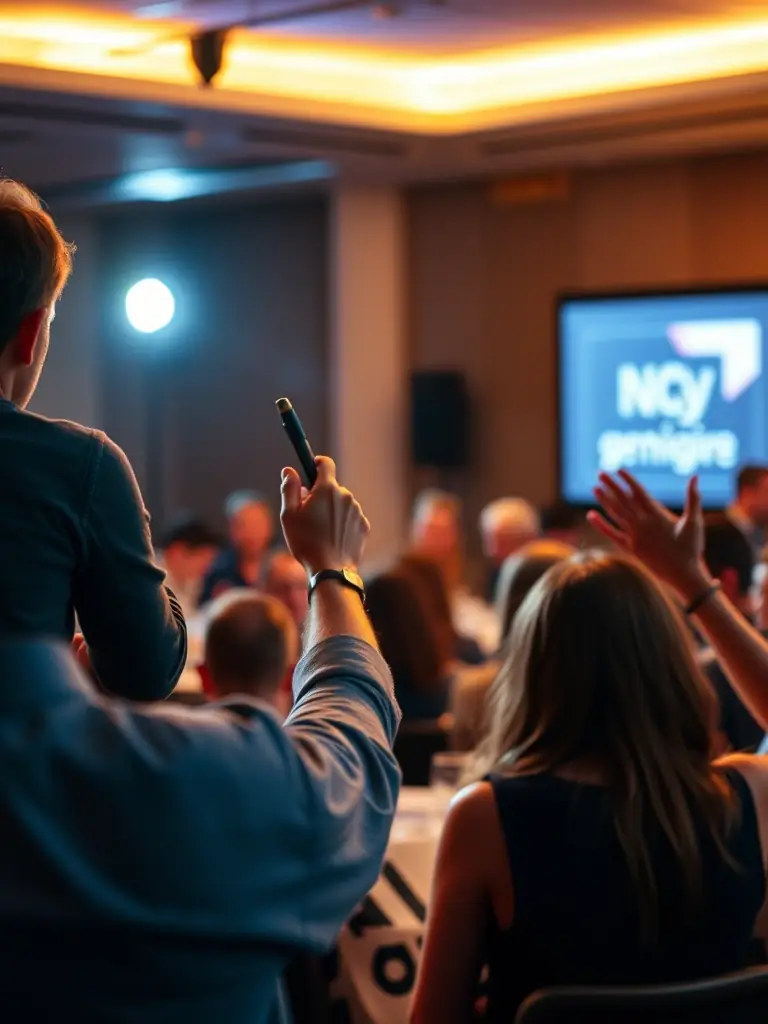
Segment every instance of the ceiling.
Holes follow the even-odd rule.
[[[364,0],[345,11],[322,13],[326,0],[83,0],[78,6],[100,12],[124,12],[143,20],[177,21],[206,27],[278,15],[286,17],[300,8],[317,9],[319,14],[275,24],[263,31],[293,40],[306,39],[374,47],[400,53],[406,51],[440,55],[469,52],[600,32],[617,32],[697,24],[703,21],[763,14],[765,6],[764,0],[393,0],[382,2]],[[26,8],[72,8],[71,0],[25,0]]]
[[[225,190],[286,187],[327,181],[331,177],[397,182],[505,174],[599,162],[768,146],[768,6],[761,0],[409,0],[388,4],[346,2],[346,10],[288,20],[229,35],[223,70],[211,89],[202,89],[189,56],[189,35],[193,30],[328,5],[332,0],[86,0],[76,3],[51,0],[0,1],[0,169],[74,204],[136,198],[170,199]]]

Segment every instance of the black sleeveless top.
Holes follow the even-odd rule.
[[[528,994],[542,987],[577,984],[649,984],[692,980],[744,967],[748,963],[752,930],[765,898],[765,873],[753,798],[744,777],[730,768],[726,774],[738,797],[741,813],[728,845],[739,871],[723,860],[705,827],[700,830],[705,901],[694,921],[684,908],[679,868],[670,847],[660,838],[651,847],[659,895],[658,940],[650,945],[640,943],[637,901],[626,861],[615,832],[607,792],[600,786],[578,784],[552,776],[490,777],[500,817],[514,889],[514,918],[511,928],[502,933],[494,925],[489,940],[489,1020],[509,1023]]]

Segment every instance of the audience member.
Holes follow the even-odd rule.
[[[529,544],[516,554],[509,557],[502,565],[497,588],[497,612],[501,627],[502,642],[497,654],[486,664],[470,672],[463,672],[457,678],[453,687],[451,707],[453,721],[451,744],[456,751],[472,751],[484,736],[487,728],[487,698],[491,687],[507,655],[512,628],[518,611],[528,594],[541,577],[552,567],[573,554],[574,548],[559,542],[541,539]]]
[[[302,631],[308,612],[308,580],[304,568],[286,548],[275,548],[265,559],[262,570],[261,588],[264,593],[280,601],[288,610],[298,630]]]
[[[493,611],[484,600],[473,595],[464,585],[463,551],[461,521],[461,503],[457,497],[444,491],[427,490],[420,493],[415,501],[411,533],[411,552],[433,559],[439,565],[448,590],[453,621],[458,633],[476,641],[484,657],[492,653],[498,644],[498,625]]]
[[[450,593],[461,585],[463,573],[461,516],[461,503],[455,495],[436,489],[428,489],[419,493],[414,503],[411,530],[411,550],[432,559],[441,567]]]
[[[486,588],[486,597],[489,602],[494,602],[496,595],[496,587],[501,566],[507,558],[539,536],[541,528],[538,512],[529,502],[521,498],[508,497],[498,499],[488,504],[483,510],[480,517],[480,531],[484,553],[490,564],[490,568]]]
[[[398,568],[411,576],[422,590],[425,599],[429,601],[432,614],[435,620],[445,632],[447,648],[453,652],[453,659],[465,665],[481,665],[485,660],[485,656],[476,640],[472,637],[459,633],[454,624],[451,607],[450,598],[443,573],[438,563],[428,556],[410,552],[400,558]]]
[[[259,494],[252,491],[239,491],[230,495],[225,502],[225,513],[228,525],[230,546],[218,556],[206,577],[201,596],[201,603],[206,603],[232,587],[256,587],[260,580],[263,560],[273,534],[272,515],[268,505]]]
[[[740,528],[749,541],[756,559],[761,554],[766,542],[766,530],[768,526],[768,466],[760,465],[746,465],[740,469],[737,476],[735,501],[728,507],[727,514],[733,523]]]
[[[382,654],[393,675],[396,695],[404,720],[437,720],[446,712],[450,695],[452,652],[446,635],[423,593],[410,575],[402,571],[389,571],[374,577],[367,588],[367,606],[372,626],[377,636]]]
[[[751,622],[754,618],[754,604],[752,590],[754,558],[751,546],[742,531],[724,514],[705,517],[704,560],[711,577],[720,583],[723,593],[737,610]],[[711,647],[705,646],[700,653],[700,662],[712,684],[718,699],[720,730],[726,749],[755,751],[763,739],[764,731],[745,707],[720,666]]]
[[[585,513],[560,500],[542,509],[541,515],[541,527],[543,536],[548,539],[569,545],[573,548],[577,549],[583,545],[586,525]]]
[[[285,715],[289,707],[280,688],[298,657],[298,636],[295,624],[288,610],[282,602],[249,589],[239,590],[232,589],[215,600],[210,607],[204,646],[204,673],[208,695],[215,698],[243,695],[263,700]]]
[[[357,566],[369,525],[353,497],[337,485],[332,461],[318,458],[318,482],[306,497],[297,472],[284,470],[282,521],[288,545],[310,574],[323,573],[312,596],[307,635],[308,652],[295,673],[296,706],[284,725],[260,702],[237,697],[235,714],[225,703],[192,710],[176,706],[134,707],[99,695],[76,673],[68,658],[42,641],[0,642],[3,676],[0,739],[0,813],[3,821],[2,916],[7,936],[0,965],[4,1020],[11,1024],[69,1017],[85,1024],[116,1020],[193,1024],[265,1022],[274,1019],[279,974],[295,951],[327,949],[345,920],[379,875],[397,797],[400,776],[391,749],[398,721],[390,674],[380,655],[359,595],[339,568]]]
[[[698,667],[679,612],[646,569],[615,554],[575,555],[551,568],[530,593],[515,618],[507,660],[494,686],[491,730],[478,761],[478,782],[454,801],[445,824],[437,862],[433,897],[412,1020],[456,1024],[472,1019],[480,967],[488,956],[489,1021],[513,1021],[519,1005],[533,989],[570,984],[629,985],[698,979],[746,966],[753,932],[768,934],[760,915],[764,905],[768,826],[768,763],[743,754],[712,764],[714,697]]]
[[[684,513],[677,517],[652,498],[631,474],[621,470],[615,478],[603,473],[594,492],[608,517],[594,511],[587,514],[590,524],[615,544],[630,552],[677,594],[688,614],[708,641],[743,702],[764,729],[768,728],[768,642],[722,592],[722,588],[710,575],[704,560],[704,521],[697,478],[689,480]]]
[[[143,700],[162,699],[171,692],[185,665],[186,633],[181,607],[163,585],[164,575],[155,563],[146,511],[132,471],[122,451],[102,433],[72,423],[49,420],[25,411],[36,387],[46,359],[55,307],[71,271],[73,247],[66,243],[36,197],[21,184],[0,180],[0,475],[3,481],[2,524],[0,543],[0,633],[21,636],[50,636],[72,641],[76,614],[86,640],[77,640],[78,656],[94,671],[104,688],[118,695]]]
[[[198,606],[203,582],[221,546],[217,535],[201,520],[191,515],[183,515],[168,524],[160,536],[158,545],[162,556],[162,565],[166,573],[166,584],[178,599],[187,620],[193,617]]]

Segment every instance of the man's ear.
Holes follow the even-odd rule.
[[[22,320],[16,335],[15,344],[17,359],[25,366],[29,366],[33,363],[36,344],[45,319],[47,315],[47,311],[44,307],[26,315]]]
[[[215,689],[210,671],[207,665],[205,663],[198,665],[198,673],[200,677],[202,690],[209,699],[215,699],[218,695]]]
[[[742,597],[739,581],[738,572],[733,567],[724,567],[721,572],[719,577],[723,592],[725,595],[733,604],[738,605]]]

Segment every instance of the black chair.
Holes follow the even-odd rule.
[[[292,1024],[331,1024],[332,1015],[329,985],[326,975],[324,959],[318,955],[306,953],[295,954],[284,973],[283,978],[291,1012]]]
[[[561,987],[536,991],[524,1001],[515,1018],[515,1024],[761,1024],[768,1019],[768,967],[753,967],[738,972],[690,983],[629,987]]]
[[[448,731],[436,720],[411,720],[402,723],[394,744],[394,754],[403,772],[403,786],[428,786],[431,760],[434,754],[448,751]]]

